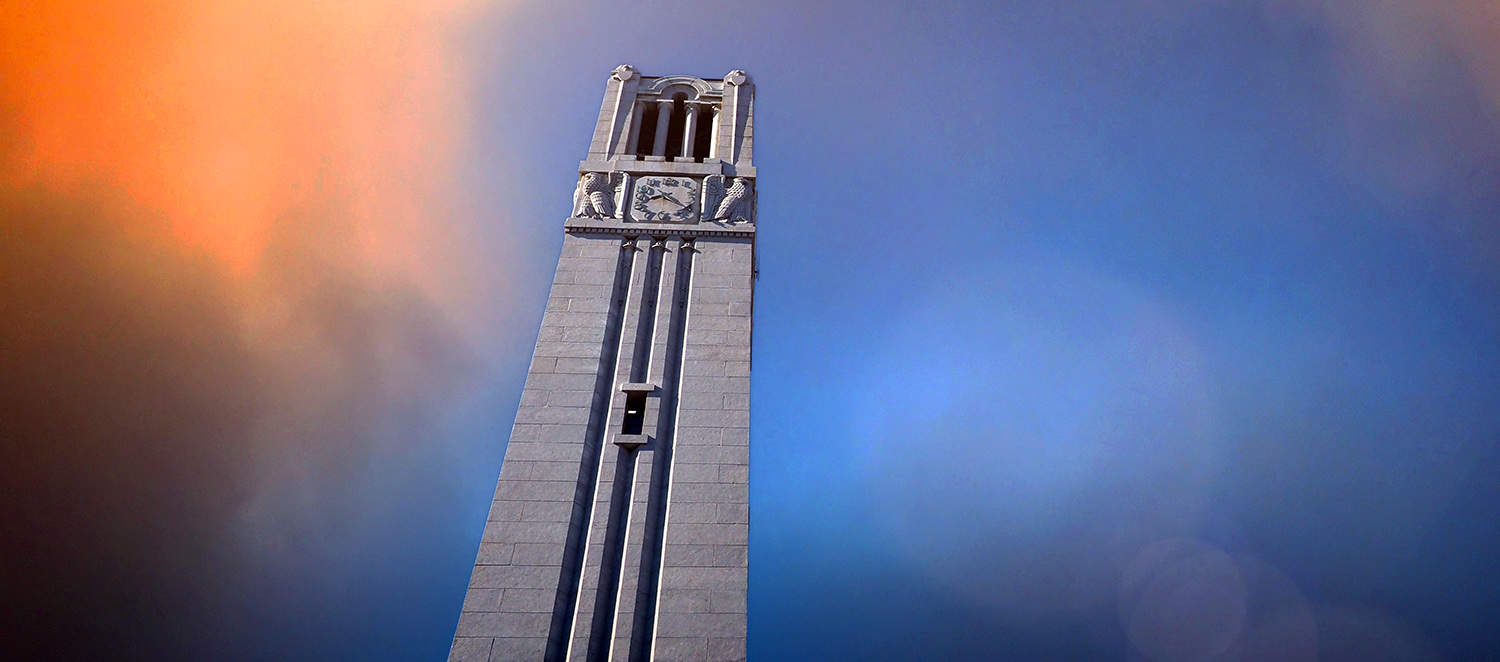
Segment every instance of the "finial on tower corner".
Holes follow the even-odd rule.
[[[623,82],[629,80],[635,76],[638,72],[634,67],[628,64],[621,64],[614,69],[612,73],[612,77]]]
[[[748,81],[748,75],[742,70],[735,69],[729,72],[723,79],[726,84],[737,86],[741,85]]]

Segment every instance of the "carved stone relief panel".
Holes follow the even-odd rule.
[[[588,172],[582,174],[573,196],[573,205],[572,216],[591,218],[614,218],[623,210],[621,206],[623,189],[627,177],[622,173],[609,174],[605,173]]]
[[[706,178],[704,186],[705,190],[702,209],[702,220],[729,223],[754,221],[754,180],[746,177],[726,177],[719,174]]]

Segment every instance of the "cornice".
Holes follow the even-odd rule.
[[[578,217],[571,217],[565,222],[564,229],[567,234],[599,234],[629,236],[679,236],[684,238],[707,237],[723,237],[754,238],[756,230],[752,224],[740,223],[731,225],[711,222],[691,224],[661,224],[613,221],[605,219]]]

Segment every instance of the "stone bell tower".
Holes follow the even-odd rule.
[[[449,658],[464,661],[744,660],[746,655],[749,396],[756,222],[756,173],[752,164],[754,86],[743,71],[731,71],[720,80],[681,76],[651,77],[623,64],[610,75],[587,156],[581,163],[556,274]]]

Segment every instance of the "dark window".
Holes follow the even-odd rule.
[[[679,94],[674,97],[671,109],[671,114],[669,122],[665,155],[669,157],[682,156],[683,141],[686,118],[686,95]]]
[[[632,435],[642,434],[646,399],[646,392],[631,392],[627,394],[621,434]]]
[[[638,129],[639,135],[636,145],[636,155],[641,156],[650,155],[654,146],[657,120],[658,104],[652,103],[646,103]]]
[[[695,128],[694,147],[694,161],[701,162],[710,156],[709,152],[712,139],[712,133],[715,129],[714,124],[712,107],[705,105],[698,110],[697,124]]]

